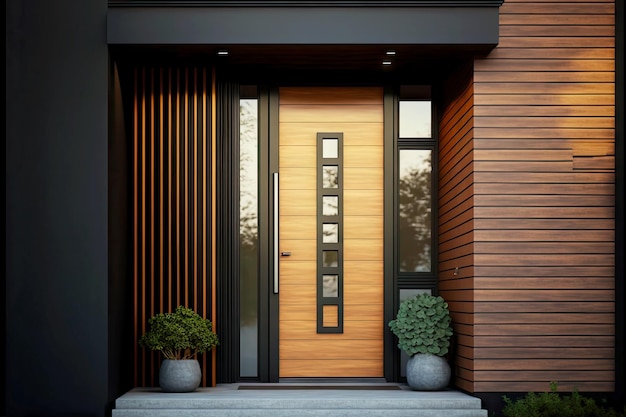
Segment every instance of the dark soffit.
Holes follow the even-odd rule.
[[[358,1],[236,1],[110,0],[107,21],[107,40],[113,52],[136,56],[184,59],[214,60],[237,67],[252,65],[270,70],[277,69],[335,69],[368,71],[420,69],[434,61],[487,55],[497,44],[499,33],[499,8],[502,0]],[[392,61],[390,66],[382,68],[382,61]],[[218,51],[228,51],[228,56],[217,56]]]

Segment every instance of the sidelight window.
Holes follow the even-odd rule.
[[[258,100],[256,96],[256,88],[250,87],[242,87],[240,102],[240,135],[239,188],[240,192],[239,207],[240,309],[240,377],[258,377],[258,356],[259,310],[258,305],[259,271],[259,235],[258,212],[259,201],[258,180],[259,163],[258,158],[259,141],[258,132]]]
[[[434,172],[436,172],[437,149],[434,125],[434,116],[430,86],[410,85],[400,87],[397,104],[396,137],[397,148],[395,170],[395,221],[396,257],[395,266],[398,285],[399,298],[413,291],[434,291],[437,285],[436,268],[435,216],[436,186]]]

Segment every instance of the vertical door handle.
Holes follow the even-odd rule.
[[[273,195],[274,199],[273,210],[274,210],[273,217],[273,229],[274,243],[273,247],[274,261],[274,269],[273,290],[274,294],[278,294],[279,290],[279,218],[279,173],[273,173]]]

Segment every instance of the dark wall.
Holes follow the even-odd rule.
[[[6,89],[6,416],[105,416],[108,399],[108,361],[107,144],[108,56],[106,42],[107,0],[7,0],[7,5]]]

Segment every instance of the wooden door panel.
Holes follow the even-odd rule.
[[[281,194],[286,190],[316,190],[316,186],[315,167],[309,167],[305,168],[299,167],[285,167],[281,169],[280,190]]]
[[[324,132],[344,132],[344,144],[346,147],[353,146],[382,146],[380,139],[383,135],[383,123],[358,122],[344,123],[337,123],[320,121],[320,123],[285,123],[280,125],[279,134],[282,146],[315,146],[316,142],[316,137],[311,133]]]
[[[382,105],[320,105],[302,104],[300,105],[281,105],[280,112],[280,117],[281,123],[316,123],[323,119],[326,122],[350,123],[355,122],[376,122],[383,123],[383,118]],[[314,128],[319,131],[317,127]]]
[[[378,196],[378,193],[365,190],[346,190],[344,193],[344,209],[352,215],[361,216],[377,216],[383,209],[384,205],[382,195]]]
[[[379,190],[382,197],[383,183],[382,167],[378,169],[364,168],[347,168],[344,170],[345,182],[345,190]]]
[[[316,218],[313,216],[283,215],[280,220],[280,239],[297,239],[316,240]]]
[[[281,215],[291,215],[289,214],[298,215],[315,215],[316,204],[315,197],[315,190],[293,190],[282,190],[280,197],[280,205]]]
[[[346,306],[344,310],[344,316],[347,321],[372,321],[372,317],[383,317],[383,303],[381,299],[381,303],[359,304],[351,304]],[[285,320],[293,321],[308,320],[316,314],[316,305],[290,304],[285,304],[281,306],[280,314],[285,317]]]
[[[324,351],[330,357],[337,359],[351,360],[355,359],[355,352],[358,352],[358,359],[378,359],[380,350],[382,349],[382,340],[371,339],[373,340],[339,340],[329,344],[327,341],[321,340],[310,341],[306,340],[288,340],[283,344],[283,348],[280,353],[280,359],[301,359],[305,360],[309,358],[311,350],[320,351]]]
[[[279,146],[280,162],[280,167],[310,167],[315,168],[316,164],[316,146],[298,146],[293,145],[289,146]]]
[[[378,260],[382,261],[384,248],[382,240],[372,239],[344,239],[344,254],[346,261],[356,260],[367,261]]]
[[[344,162],[346,169],[355,168],[374,168],[374,167],[382,169],[384,159],[383,154],[384,146],[354,146],[345,151]],[[374,173],[381,174],[377,169]]]
[[[284,264],[291,263],[289,262],[316,260],[316,252],[315,241],[310,241],[302,239],[281,239],[280,248],[281,251],[286,251],[291,253],[291,257],[285,257],[281,258],[281,271]]]
[[[322,340],[330,344],[338,340],[359,340],[378,339],[382,338],[383,330],[383,319],[376,321],[346,321],[344,325],[344,334],[334,334],[328,333],[319,335],[316,331],[316,323],[314,320],[308,321],[295,321],[285,320],[281,321],[279,328],[281,335],[281,340],[286,341],[292,339],[297,339],[309,341]],[[328,358],[325,351],[317,352],[311,351],[311,357]]]
[[[361,104],[380,105],[382,98],[380,89],[371,89],[356,87],[317,87],[313,88],[291,87],[282,87],[280,91],[280,96],[281,104],[300,104],[304,103],[315,104]]]
[[[344,230],[346,235],[356,239],[377,239],[383,234],[384,226],[383,219],[379,216],[345,216],[344,221]]]
[[[341,378],[350,375],[363,378],[372,377],[380,377],[383,373],[383,365],[381,361],[372,359],[366,360],[349,360],[337,359],[333,360],[315,359],[308,359],[306,360],[281,360],[281,377],[287,378],[290,377],[299,377],[303,375],[310,377],[314,377]]]
[[[290,251],[292,256],[280,258],[279,330],[280,377],[381,377],[383,373],[383,256],[383,97],[381,88],[304,88],[290,87],[280,89],[279,129],[280,213],[280,251]],[[317,254],[317,225],[319,221],[317,211],[317,133],[343,133],[343,215],[341,219],[343,230],[343,333],[318,333]],[[324,305],[322,320],[325,326],[336,325],[341,318],[338,305]]]

